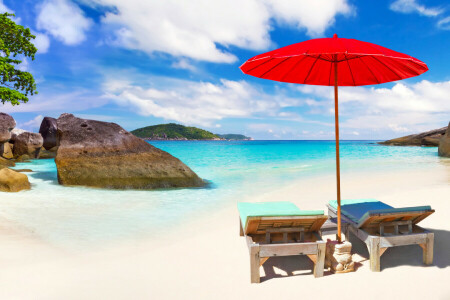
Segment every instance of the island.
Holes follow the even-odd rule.
[[[145,140],[251,140],[252,138],[239,134],[215,134],[206,130],[195,127],[184,126],[184,125],[173,123],[164,124],[154,125],[136,129],[130,132],[134,135]]]

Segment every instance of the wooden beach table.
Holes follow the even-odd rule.
[[[348,241],[350,232],[365,243],[368,249],[370,257],[370,269],[375,272],[380,272],[380,258],[389,247],[418,244],[423,250],[423,263],[427,265],[432,264],[433,260],[434,233],[427,231],[416,224],[435,212],[430,206],[426,206],[395,208],[384,203],[373,199],[363,199],[359,200],[341,200],[341,208],[342,220],[347,223],[345,227],[345,236]],[[333,200],[327,205],[328,209],[328,215],[335,218],[337,214],[337,201]]]
[[[322,210],[312,211],[302,211],[294,204],[290,202],[269,202],[253,203],[239,202],[238,207],[240,218],[240,235],[245,236],[250,256],[250,263],[251,283],[260,283],[260,274],[259,269],[270,257],[279,256],[306,255],[314,262],[314,268],[313,272],[315,277],[323,277],[326,242],[322,240],[319,230],[327,219]]]

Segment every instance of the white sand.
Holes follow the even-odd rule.
[[[271,258],[264,265],[261,284],[250,284],[248,251],[244,239],[238,235],[238,216],[235,204],[205,218],[198,218],[168,236],[150,240],[142,240],[93,253],[75,254],[61,251],[44,243],[18,226],[1,219],[0,244],[0,299],[251,299],[285,299],[289,298],[308,299],[423,299],[450,299],[450,160],[443,160],[440,168],[430,171],[406,171],[380,174],[344,174],[342,180],[343,198],[376,198],[396,206],[430,205],[437,211],[420,225],[435,231],[434,266],[422,266],[422,249],[418,246],[407,246],[388,249],[381,259],[382,272],[373,274],[368,268],[367,251],[360,241],[352,240],[354,250],[360,257],[362,264],[356,272],[336,275],[326,272],[324,277],[315,279],[311,273],[312,264],[306,256]],[[335,199],[335,176],[327,176],[302,181],[271,193],[237,200],[254,201],[291,200],[304,209],[323,209],[328,199]]]

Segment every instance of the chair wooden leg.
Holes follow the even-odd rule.
[[[260,271],[259,273],[260,266],[260,262],[259,247],[255,246],[251,247],[250,248],[250,267],[251,279],[251,283],[260,283]]]
[[[322,277],[324,272],[324,266],[326,247],[326,243],[320,243],[316,246],[318,247],[318,252],[316,257],[316,261],[314,267],[314,277]]]
[[[345,228],[344,232],[345,240],[349,242],[350,237],[350,233],[349,226],[347,225],[343,228]]]
[[[244,236],[244,233],[241,220],[240,219],[239,217],[239,222],[240,232],[240,236]]]
[[[434,237],[434,233],[427,233],[427,237],[426,242],[425,244],[421,244],[421,246],[423,249],[423,263],[426,265],[431,265],[433,262],[433,257]]]
[[[371,271],[376,272],[380,272],[380,238],[378,237],[370,237],[368,247],[369,245],[370,263],[370,267]]]

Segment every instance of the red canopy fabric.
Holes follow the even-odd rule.
[[[424,62],[405,54],[394,51],[378,45],[353,39],[339,38],[335,34],[334,38],[326,38],[314,39],[291,45],[258,55],[246,61],[240,68],[246,74],[261,78],[284,82],[315,85],[334,86],[334,66],[337,62],[338,74],[338,86],[357,86],[377,84],[405,79],[419,75],[427,71],[428,67]]]

